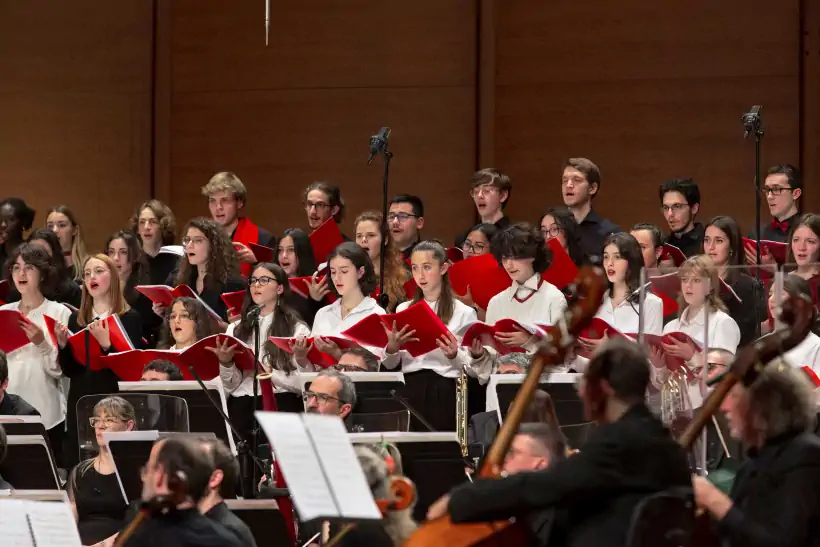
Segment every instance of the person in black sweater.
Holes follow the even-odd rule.
[[[308,234],[299,228],[290,228],[285,230],[279,241],[277,250],[276,263],[283,268],[289,278],[300,277],[309,277],[313,275],[317,267],[311,243]],[[297,312],[311,328],[316,313],[324,304],[324,298],[329,292],[326,282],[311,288],[309,295],[302,295],[292,291],[287,294],[284,301]]]
[[[704,228],[702,224],[696,222],[696,218],[700,205],[700,192],[697,183],[690,179],[672,179],[661,184],[659,188],[659,196],[661,204],[661,209],[670,231],[669,235],[665,238],[664,243],[677,247],[687,258],[700,254],[703,246]]]
[[[71,380],[67,400],[67,425],[68,435],[66,461],[72,465],[78,461],[79,455],[77,433],[77,403],[81,397],[88,395],[117,393],[119,378],[109,369],[93,371],[86,362],[86,355],[93,360],[101,354],[129,350],[128,345],[118,341],[106,320],[109,316],[115,315],[134,348],[141,348],[142,321],[139,314],[129,307],[122,294],[119,278],[112,260],[105,255],[99,254],[87,258],[83,266],[82,302],[79,310],[72,313],[67,325],[56,323],[55,334],[59,348],[59,362],[64,375]],[[78,348],[69,343],[70,336],[87,328],[88,335],[84,338],[88,345],[80,343]]]
[[[0,416],[18,416],[25,415],[34,416],[39,415],[38,411],[21,397],[7,392],[9,375],[7,358],[4,352],[0,350]]]
[[[631,342],[612,339],[590,362],[579,387],[587,418],[599,424],[580,452],[564,460],[552,463],[546,470],[518,473],[501,479],[481,480],[460,486],[431,506],[427,517],[432,519],[449,513],[454,522],[493,522],[555,507],[564,514],[551,533],[550,544],[594,547],[623,546],[634,509],[646,496],[672,488],[692,485],[686,454],[643,401],[649,382],[648,358],[643,348]]]
[[[816,414],[814,387],[803,372],[782,361],[777,361],[768,365],[749,387],[737,383],[721,405],[728,418],[732,437],[742,440],[749,448],[748,457],[738,473],[728,496],[703,477],[695,476],[693,480],[696,503],[707,511],[716,523],[714,529],[726,547],[753,547],[774,546],[793,547],[815,545],[820,534],[820,440],[813,433]]]
[[[143,522],[130,537],[125,539],[123,547],[154,547],[163,546],[186,547],[244,547],[239,539],[219,523],[202,515],[196,507],[206,494],[214,469],[212,461],[202,449],[198,441],[182,437],[170,437],[157,442],[152,449],[149,459],[144,468],[142,500],[145,504],[157,500],[159,496],[169,496],[173,501],[170,510],[155,513],[151,518]]]
[[[232,533],[247,547],[256,547],[256,543],[249,527],[227,507],[224,500],[236,497],[235,485],[239,479],[240,471],[238,462],[224,442],[218,439],[203,440],[202,449],[212,458],[214,470],[210,478],[207,492],[198,504],[199,510],[203,515],[219,523]]]
[[[126,514],[127,504],[120,489],[112,456],[103,437],[103,432],[132,431],[135,427],[135,410],[129,402],[118,396],[111,396],[103,399],[96,404],[90,422],[95,434],[95,443],[99,450],[96,456],[77,464],[70,473],[67,488],[69,498],[73,506],[81,541],[85,545],[93,545],[117,534],[123,526]]]
[[[170,208],[159,200],[151,199],[140,204],[131,219],[131,231],[139,236],[144,255],[142,259],[147,267],[147,284],[156,285],[164,284],[172,272],[176,270],[182,253],[181,249],[161,251],[165,247],[174,245],[176,234],[176,224],[174,215]]]
[[[246,289],[246,281],[239,275],[237,254],[230,240],[216,223],[209,219],[199,218],[188,222],[183,231],[185,235],[182,240],[185,252],[177,270],[168,280],[167,285],[174,286],[185,284],[195,291],[202,301],[221,317],[220,330],[224,332],[227,327],[228,317],[228,308],[220,297],[223,293],[235,292]],[[154,312],[164,316],[164,308],[154,303]]]
[[[151,348],[155,347],[159,331],[162,325],[162,319],[152,312],[152,301],[135,289],[139,286],[148,284],[149,270],[146,256],[142,251],[139,237],[129,231],[118,231],[108,237],[105,247],[106,253],[115,265],[124,297],[129,306],[138,313],[142,322],[142,337],[145,346]]]

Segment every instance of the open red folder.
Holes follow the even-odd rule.
[[[563,289],[572,283],[578,275],[578,268],[561,244],[558,238],[553,238],[546,242],[553,254],[553,259],[550,265],[542,275],[543,280],[555,285],[559,289]]]
[[[384,327],[392,329],[394,321],[398,330],[406,326],[415,331],[414,339],[418,337],[418,341],[410,341],[400,348],[417,357],[438,349],[436,340],[449,332],[447,327],[425,301],[421,300],[400,312],[382,315],[374,314],[367,316],[351,327],[344,331],[343,335],[364,345],[383,348],[388,344],[387,336]]]
[[[186,297],[193,298],[199,301],[212,316],[218,321],[222,321],[221,316],[205,303],[194,290],[185,284],[181,284],[174,288],[164,285],[146,285],[136,286],[135,289],[153,302],[165,306],[170,306],[174,299],[181,297]]]
[[[180,352],[168,350],[134,350],[104,355],[97,360],[92,360],[91,369],[98,370],[105,368],[111,369],[122,381],[139,381],[145,365],[156,359],[164,359],[176,364],[182,373],[185,380],[195,380],[188,367],[192,365],[202,380],[210,380],[219,375],[219,364],[217,356],[205,348],[216,347],[217,340],[221,345],[228,341],[230,345],[237,346],[233,361],[236,366],[243,370],[254,370],[256,363],[252,350],[248,345],[233,337],[223,334],[218,334],[204,338],[192,346]]]
[[[643,338],[643,343],[649,348],[656,348],[660,350],[663,355],[667,367],[670,372],[675,372],[684,367],[684,359],[667,354],[663,347],[663,344],[669,344],[676,340],[680,342],[687,342],[692,344],[696,348],[696,352],[701,352],[702,348],[700,344],[683,332],[673,332],[662,335],[656,335],[644,333]],[[633,339],[637,339],[639,335],[636,333],[628,333],[627,336]]]
[[[672,260],[677,268],[678,267],[685,262],[686,258],[685,254],[677,247],[668,243],[667,243],[662,246],[662,252],[659,260]]]
[[[134,350],[134,346],[117,315],[111,315],[103,320],[108,326],[112,352],[123,352]],[[68,339],[68,344],[74,358],[80,364],[87,366],[86,357],[86,333],[87,327],[78,332],[71,334]],[[92,362],[100,358],[103,354],[102,348],[95,338],[89,334],[88,339],[88,356]],[[55,328],[57,322],[48,316],[43,316],[50,336],[57,347]]]
[[[19,324],[22,321],[27,323],[28,321],[18,310],[0,310],[0,350],[7,354],[12,352],[30,343],[29,338]]]
[[[228,309],[227,314],[229,318],[241,313],[243,303],[246,292],[244,289],[236,292],[224,293],[220,295],[221,300],[225,303]]]
[[[262,245],[250,242],[248,245],[249,249],[253,252],[257,262],[275,262],[276,250],[272,248]]]
[[[503,355],[516,352],[525,352],[526,350],[520,347],[508,347],[500,343],[495,339],[494,335],[498,333],[509,333],[524,330],[533,334],[537,334],[541,335],[550,327],[547,325],[530,325],[518,322],[512,319],[504,318],[492,325],[479,321],[473,323],[459,333],[462,337],[461,345],[469,348],[475,340],[479,340],[482,346],[490,347],[494,349],[498,354]]]
[[[494,256],[490,254],[467,258],[452,265],[448,271],[449,280],[455,293],[461,296],[465,295],[469,287],[474,303],[479,307],[486,310],[488,304],[492,297],[509,287],[512,283],[508,274],[498,263]]]
[[[310,299],[310,290],[309,290],[312,277],[310,276],[289,278],[289,285],[291,290],[303,298]],[[324,304],[328,304],[332,303],[337,299],[335,294],[330,292],[323,301]],[[316,278],[320,283],[324,276],[324,275],[320,275]]]
[[[580,333],[579,338],[584,338],[592,340],[599,340],[604,337],[610,338],[622,338],[632,340],[632,338],[618,330],[602,319],[596,317],[591,320],[589,325]],[[579,346],[577,353],[581,356],[587,358],[591,358],[591,354]]]
[[[0,280],[0,305],[6,304],[10,288],[9,284],[7,280]]]
[[[783,264],[787,261],[788,247],[788,243],[766,240],[760,240],[761,249],[761,253],[766,252],[772,256],[778,264]],[[743,237],[742,239],[744,248],[756,253],[757,242],[753,239]]]
[[[463,250],[457,247],[453,246],[446,249],[447,258],[450,262],[454,264],[464,259],[464,254]]]
[[[312,364],[327,368],[337,364],[337,360],[330,355],[319,351],[314,344],[307,355],[307,358]],[[360,346],[355,341],[345,338],[333,336],[320,336],[322,339],[334,342],[342,350]],[[288,353],[292,354],[293,352],[289,344],[297,339],[290,337],[269,337],[269,340],[278,347]],[[309,347],[314,343],[314,337],[310,337],[305,339]]]
[[[334,249],[340,244],[344,242],[341,232],[333,217],[331,217],[309,235],[309,236],[315,259],[317,265],[326,262],[327,258]]]

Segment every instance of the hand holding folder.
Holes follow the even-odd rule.
[[[30,339],[21,325],[21,323],[30,323],[18,310],[0,310],[0,350],[7,354],[12,352],[30,343]]]
[[[643,338],[644,344],[649,348],[659,353],[662,357],[667,368],[671,372],[675,372],[685,367],[686,359],[679,354],[679,348],[683,345],[688,345],[697,353],[702,350],[701,345],[685,333],[679,332],[673,332],[662,335],[656,335],[644,333]],[[637,338],[639,334],[630,334],[627,335],[633,338]]]
[[[662,246],[662,252],[660,258],[661,261],[671,260],[674,263],[675,267],[679,267],[685,262],[686,258],[685,254],[677,247],[671,244],[667,243]]]
[[[207,305],[193,289],[185,284],[181,284],[174,288],[164,285],[146,285],[136,286],[135,289],[153,302],[166,307],[170,306],[176,298],[185,297],[196,299],[203,305],[210,315],[220,322],[222,321],[221,316],[214,311],[211,307]]]
[[[309,235],[309,237],[313,251],[316,264],[320,264],[326,262],[328,257],[337,246],[344,242],[341,232],[333,217],[331,217]]]
[[[315,365],[327,368],[337,364],[337,360],[332,355],[319,351],[314,343],[315,337],[309,337],[304,339],[308,349],[307,356],[308,361]],[[293,337],[270,337],[269,339],[274,345],[290,354],[294,354],[294,346],[299,338]],[[352,340],[340,337],[328,336],[321,336],[321,338],[329,342],[333,342],[342,350],[360,346]]]
[[[91,334],[86,338],[86,333],[90,331],[90,326],[87,327],[76,333],[70,333],[67,344],[70,349],[75,360],[82,365],[87,366],[86,353],[92,362],[100,358],[104,353],[98,340]],[[118,315],[115,314],[100,320],[101,326],[108,330],[110,342],[109,352],[124,352],[134,350],[134,345],[125,330]],[[56,334],[56,321],[48,316],[44,316],[47,329],[56,347],[59,347]],[[88,340],[88,348],[86,348],[86,339]]]
[[[413,333],[414,338],[404,344],[401,349],[408,351],[414,358],[438,349],[437,340],[449,334],[447,327],[425,301],[421,300],[400,312],[382,315],[374,314],[368,316],[343,332],[343,335],[364,345],[383,348],[388,345],[388,332],[392,330],[405,330]]]
[[[467,258],[452,265],[448,271],[448,275],[452,288],[457,295],[464,296],[470,290],[474,303],[482,309],[486,310],[489,302],[494,296],[509,287],[512,283],[508,274],[498,263],[494,256],[490,254]]]
[[[272,248],[262,245],[250,242],[248,245],[249,249],[253,252],[257,262],[275,262],[276,250]]]
[[[230,318],[241,314],[243,304],[246,291],[244,290],[221,294],[220,297],[227,307],[227,316]]]
[[[511,347],[501,343],[495,335],[508,333],[525,332],[530,334],[530,336],[542,336],[549,327],[546,325],[531,325],[520,323],[512,319],[504,318],[492,325],[479,321],[474,322],[461,331],[462,338],[461,345],[470,348],[476,340],[480,345],[493,348],[498,354],[503,355],[516,352],[525,352],[526,350],[522,347]]]
[[[594,350],[593,346],[597,347],[599,341],[612,338],[632,339],[600,318],[595,317],[585,329],[578,336],[580,347],[578,351],[578,355],[590,359]]]
[[[788,244],[780,242],[767,240],[760,240],[761,254],[770,254],[778,264],[783,264],[787,261],[788,248]],[[742,239],[744,248],[756,254],[757,244],[756,240],[744,237]]]
[[[542,273],[542,278],[553,285],[562,290],[573,282],[576,278],[578,274],[578,268],[559,241],[558,238],[553,238],[546,242],[552,253],[553,258],[549,267]]]

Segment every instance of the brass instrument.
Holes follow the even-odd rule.
[[[461,368],[460,376],[456,381],[456,406],[455,410],[456,416],[456,431],[458,440],[461,448],[462,456],[466,457],[468,453],[468,442],[467,438],[468,432],[468,387],[467,376],[465,367]]]

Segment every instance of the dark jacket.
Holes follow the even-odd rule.
[[[252,533],[248,525],[232,512],[224,502],[220,502],[203,515],[220,524],[226,529],[235,535],[244,547],[257,547]]]
[[[521,473],[498,480],[484,480],[458,487],[452,492],[449,509],[453,522],[500,520],[554,507],[562,513],[560,530],[553,530],[550,546],[566,545],[576,547],[590,547],[623,546],[633,511],[638,502],[648,495],[673,487],[691,485],[690,471],[685,454],[666,429],[644,404],[631,407],[618,421],[597,428],[580,452],[565,460],[556,462],[544,471]]]
[[[750,451],[749,458],[739,472],[732,488],[731,497],[734,501],[734,506],[718,524],[716,528],[720,536],[732,547],[797,547],[820,545],[820,439],[809,433],[786,434],[768,442],[759,451]]]
[[[21,397],[17,395],[5,392],[2,399],[0,402],[0,415],[19,416],[38,416],[39,412],[30,404]]]

